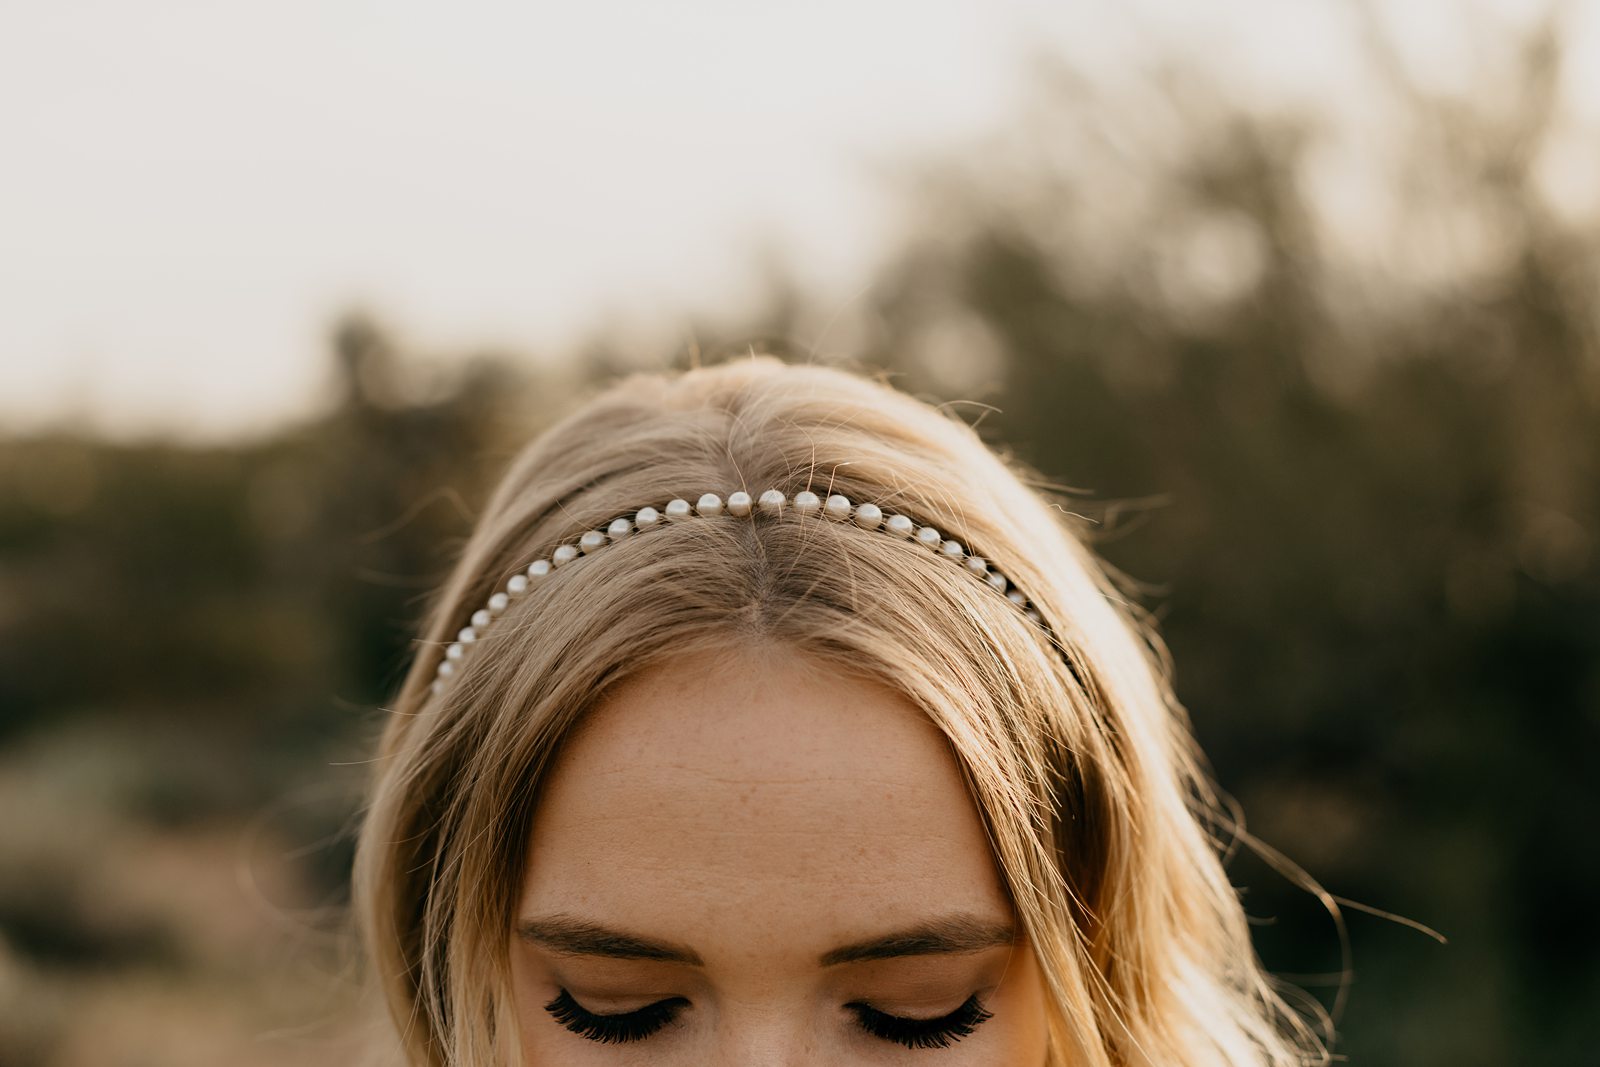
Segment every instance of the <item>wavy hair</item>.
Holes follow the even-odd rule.
[[[539,783],[561,738],[608,687],[669,657],[742,639],[785,642],[828,669],[867,673],[907,694],[949,737],[1047,988],[1053,1066],[1069,1067],[1281,1067],[1329,1062],[1321,1037],[1257,961],[1242,905],[1221,862],[1227,819],[1171,685],[1171,660],[1153,625],[1087,543],[1085,527],[1053,499],[1042,478],[950,414],[862,372],[755,356],[714,366],[626,376],[593,396],[521,448],[497,484],[457,563],[428,606],[423,649],[389,706],[362,815],[353,875],[353,908],[369,974],[405,1063],[432,1067],[517,1063],[507,947]],[[938,528],[1008,575],[1046,620],[1048,633],[971,575],[855,525],[793,519],[667,524],[555,572],[505,610],[440,696],[430,691],[439,650],[506,579],[561,544],[648,504],[737,490],[840,493]]]

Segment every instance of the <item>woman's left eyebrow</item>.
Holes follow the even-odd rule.
[[[929,921],[878,937],[844,946],[824,954],[818,962],[825,967],[848,963],[923,955],[966,953],[1015,943],[1018,935],[1014,924],[967,914],[958,914]]]

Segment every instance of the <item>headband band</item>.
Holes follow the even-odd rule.
[[[809,490],[795,494],[792,501],[782,492],[771,488],[754,501],[747,492],[736,491],[725,500],[713,493],[704,493],[692,507],[685,499],[672,499],[661,512],[651,505],[638,510],[632,517],[617,517],[603,530],[589,529],[575,543],[561,544],[549,556],[534,561],[525,570],[511,576],[470,619],[438,663],[431,691],[438,695],[458,669],[468,649],[509,606],[553,570],[660,523],[681,521],[696,516],[711,518],[726,514],[742,518],[759,512],[777,517],[788,507],[802,516],[818,515],[837,521],[853,521],[857,526],[916,543],[957,564],[1018,607],[1031,622],[1043,625],[1041,615],[1002,573],[990,567],[984,558],[968,554],[961,542],[945,538],[935,527],[917,524],[905,515],[887,513],[874,503],[853,504],[846,496],[835,494],[824,499]]]

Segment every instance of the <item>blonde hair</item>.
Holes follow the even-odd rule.
[[[951,739],[1048,988],[1053,1064],[1087,1067],[1280,1067],[1329,1061],[1318,1034],[1289,1006],[1256,960],[1242,906],[1223,869],[1216,827],[1227,825],[1170,682],[1170,660],[1148,617],[1123,596],[1067,511],[1054,505],[1038,477],[943,411],[858,372],[758,355],[722,365],[625,377],[537,436],[511,462],[426,618],[426,646],[397,693],[383,731],[355,856],[353,908],[372,972],[408,1063],[435,1067],[517,1062],[507,951],[536,790],[557,743],[607,687],[668,657],[745,640],[786,642],[828,669],[868,673],[908,694]],[[553,547],[649,503],[734,489],[837,492],[937,527],[1009,576],[1045,618],[1058,645],[970,573],[848,524],[796,521],[670,523],[554,574],[495,623],[442,696],[430,693],[438,650],[504,580]]]

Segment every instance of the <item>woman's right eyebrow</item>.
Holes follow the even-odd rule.
[[[703,967],[703,962],[692,950],[667,943],[658,942],[566,915],[522,919],[516,929],[519,937],[563,955],[585,955],[621,959],[667,961]]]

